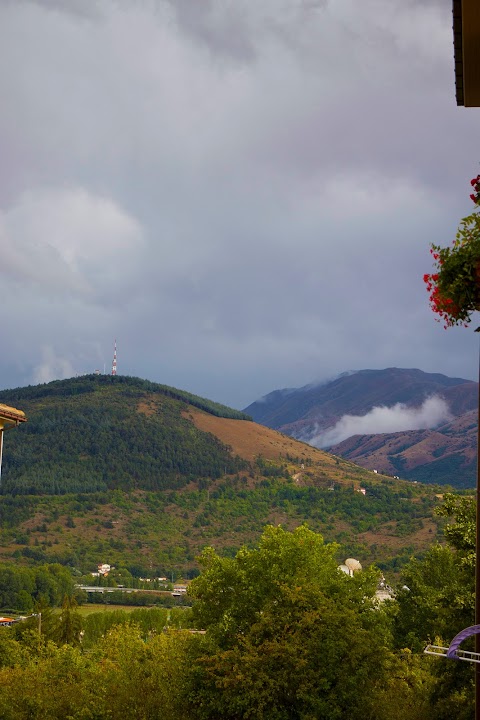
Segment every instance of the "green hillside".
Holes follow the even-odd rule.
[[[90,572],[100,561],[126,568],[135,575],[191,575],[197,573],[196,557],[205,545],[212,544],[225,555],[233,555],[241,545],[255,543],[267,523],[293,529],[306,522],[329,541],[339,541],[339,560],[352,555],[395,571],[414,553],[422,552],[438,536],[441,520],[433,516],[440,490],[376,475],[353,464],[250,421],[244,414],[181,391],[135,378],[94,375],[1,392],[0,401],[25,411],[29,421],[6,434],[0,503],[0,561],[26,564],[59,563],[81,573]]]
[[[212,435],[198,430],[184,414],[187,407],[192,406],[219,417],[247,419],[246,415],[208,400],[171,388],[135,378],[91,375],[32,387],[0,392],[0,402],[21,407],[27,413],[28,421],[14,433],[9,433],[4,454],[2,492],[10,494],[63,494],[73,492],[96,492],[109,489],[172,489],[182,487],[195,478],[217,478],[226,473],[233,473],[245,468],[245,463],[230,453],[228,448]]]

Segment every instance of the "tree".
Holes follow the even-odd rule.
[[[148,642],[144,641],[139,627],[133,622],[124,625],[113,627],[106,635],[95,652],[97,663],[97,680],[104,696],[105,714],[98,717],[108,717],[117,720],[133,719],[138,720],[150,720],[155,717],[164,720],[175,720],[179,717],[195,718],[193,707],[189,713],[190,679],[198,650],[203,638],[186,631],[162,633],[151,638]]]
[[[321,589],[333,597],[340,597],[346,594],[361,608],[365,595],[373,596],[378,573],[365,571],[351,579],[337,570],[338,564],[334,556],[339,547],[335,544],[324,544],[322,536],[301,525],[292,534],[279,527],[267,526],[256,549],[241,548],[233,559],[218,556],[212,547],[206,548],[198,559],[204,571],[189,585],[189,593],[196,600],[193,613],[197,628],[208,628],[223,647],[234,641],[236,636],[250,627],[270,603],[278,604],[279,592],[283,587],[303,587],[310,585]]]
[[[313,587],[284,587],[278,597],[278,605],[270,603],[254,623],[228,650],[215,650],[200,661],[198,674],[197,701],[204,711],[199,717],[226,718],[252,717],[261,720],[281,720],[289,718],[313,718],[317,720],[358,719],[382,717],[382,713],[376,711],[376,694],[385,681],[386,660],[389,654],[373,615],[370,623],[356,610]]]
[[[422,560],[412,559],[402,573],[402,586],[397,593],[396,602],[392,607],[394,614],[394,637],[396,646],[421,652],[428,643],[447,646],[458,632],[474,623],[475,585],[475,511],[473,499],[446,493],[444,503],[437,510],[437,514],[453,519],[444,529],[447,545],[435,544]],[[456,663],[446,660],[434,660],[426,657],[433,680],[429,692],[429,701],[437,720],[445,720],[454,716],[458,720],[469,720],[473,711],[473,669],[469,663]]]
[[[455,549],[462,564],[467,564],[474,572],[475,564],[476,528],[476,510],[474,497],[470,496],[458,496],[448,492],[444,497],[444,501],[441,506],[435,512],[442,517],[453,518],[454,522],[446,525],[444,529],[444,535],[449,545]]]
[[[11,635],[10,628],[0,628],[0,667],[12,667],[26,662],[28,657],[28,650]]]
[[[435,544],[427,553],[423,560],[412,559],[402,573],[402,587],[397,591],[396,598],[395,636],[397,647],[406,647],[421,652],[427,643],[434,643],[436,638],[443,638],[447,643],[460,631],[474,622],[474,599],[471,575],[468,568],[461,564],[451,547]]]
[[[443,504],[435,511],[438,515],[452,519],[443,529],[447,545],[434,544],[422,560],[412,559],[402,573],[402,586],[397,593],[397,610],[395,622],[396,645],[420,650],[428,642],[433,642],[437,636],[449,642],[456,633],[474,623],[475,557],[475,507],[473,498],[446,493]]]
[[[268,526],[261,538],[258,549],[241,549],[233,559],[219,557],[211,547],[202,553],[201,562],[206,571],[191,583],[189,592],[196,598],[193,612],[198,626],[204,627],[211,642],[210,651],[199,660],[197,673],[196,698],[200,718],[238,718],[249,717],[268,720],[299,719],[371,718],[383,716],[375,703],[375,694],[385,679],[388,633],[385,615],[372,601],[377,575],[373,570],[348,577],[339,570],[334,556],[338,546],[324,544],[322,537],[303,526],[290,533],[279,527]]]
[[[54,639],[60,645],[68,644],[74,646],[79,644],[82,630],[82,620],[80,615],[77,610],[77,604],[73,595],[65,595],[62,605],[61,612],[54,633]]]
[[[79,649],[65,645],[59,648],[50,641],[42,645],[40,654],[25,664],[7,668],[0,668],[0,717],[4,720],[40,720],[44,718],[51,720],[58,720],[88,718],[97,719],[111,717],[100,708],[103,700],[98,683],[98,671],[91,659],[81,654]]]
[[[31,594],[26,591],[22,589],[17,593],[16,604],[16,609],[22,612],[31,613],[33,606],[33,600]]]
[[[40,595],[34,605],[34,614],[23,622],[16,624],[12,629],[16,637],[20,639],[25,635],[29,635],[33,634],[37,639],[42,638],[45,640],[52,640],[55,633],[56,623],[55,617],[52,609],[49,603],[49,599],[44,595]]]

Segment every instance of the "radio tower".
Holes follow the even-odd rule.
[[[113,358],[111,375],[114,376],[117,374],[117,351],[116,340],[115,338],[114,347],[114,353]]]

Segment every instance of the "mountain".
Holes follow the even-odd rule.
[[[223,554],[233,554],[241,545],[254,543],[267,523],[281,524],[289,530],[306,521],[329,541],[340,541],[344,556],[359,556],[365,562],[376,561],[385,568],[395,568],[415,551],[425,549],[440,530],[433,511],[438,502],[439,488],[427,488],[385,477],[249,420],[247,415],[177,389],[135,378],[93,375],[0,392],[0,402],[25,410],[27,422],[5,434],[4,458],[0,499],[0,561],[13,560],[17,563],[59,562],[83,573],[96,569],[98,562],[129,568],[132,574],[195,573],[195,557],[205,545],[213,544]]]
[[[364,467],[386,474],[396,474],[402,477],[423,482],[446,483],[458,488],[466,488],[475,486],[477,427],[477,410],[465,413],[451,422],[440,426],[434,430],[421,430],[375,435],[353,436],[330,448],[331,452],[358,463]]]
[[[187,409],[196,408],[211,415],[244,420],[249,419],[245,414],[182,391],[135,378],[118,376],[92,375],[32,387],[0,392],[0,398],[26,412],[29,421],[17,432],[11,433],[5,445],[3,472],[3,492],[19,494],[85,492],[113,489],[173,489],[185,485],[193,478],[220,477],[224,472],[233,473],[245,468],[246,462],[232,454],[229,448],[211,434],[200,431],[185,413]]]
[[[310,385],[297,389],[275,391],[245,409],[256,421],[302,440],[327,447],[332,453],[351,460],[369,469],[424,482],[447,483],[459,488],[473,487],[475,483],[476,451],[476,412],[478,400],[478,384],[472,381],[423,372],[417,369],[388,368],[384,370],[366,370],[345,374],[320,386]],[[374,424],[382,428],[382,414],[370,415],[377,408],[394,408],[399,403],[420,414],[428,398],[436,398],[445,401],[449,417],[440,414],[426,418],[433,424],[436,416],[438,420],[434,429],[416,429],[391,432],[360,433],[354,429]],[[360,422],[350,419],[346,422],[346,416],[365,418],[368,422]],[[388,424],[395,424],[390,415]],[[348,427],[353,431],[348,438]]]

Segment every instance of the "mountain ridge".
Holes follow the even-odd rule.
[[[332,453],[353,461],[370,470],[377,469],[385,473],[425,482],[448,483],[460,488],[474,487],[475,481],[475,433],[461,428],[465,425],[473,425],[467,413],[476,413],[478,402],[478,383],[461,378],[451,378],[439,373],[426,373],[417,369],[387,368],[383,370],[364,370],[342,375],[316,388],[305,386],[284,396],[275,391],[244,409],[256,420],[291,436],[315,443],[314,437],[334,427],[346,416],[363,417],[377,408],[394,408],[399,405],[418,410],[427,398],[438,397],[445,401],[452,416],[449,422],[439,422],[438,427],[404,431],[357,434],[327,447]],[[431,447],[429,455],[422,446],[428,436]],[[403,447],[402,451],[389,452],[391,443]],[[375,451],[370,451],[373,443]],[[465,420],[459,420],[465,414]]]

